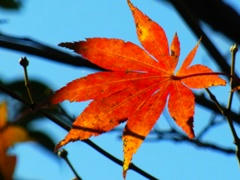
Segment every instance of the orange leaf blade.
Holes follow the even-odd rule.
[[[126,88],[126,87],[139,86],[149,85],[158,80],[156,74],[145,73],[129,72],[97,72],[99,73],[92,74],[87,76],[73,81],[69,83],[64,87],[57,91],[56,92],[51,99],[51,103],[56,104],[65,100],[74,101],[80,102],[81,101],[99,98],[103,98],[115,93],[116,92]]]
[[[1,139],[3,143],[3,145],[6,149],[12,146],[17,143],[24,142],[30,140],[30,136],[29,138],[27,131],[21,127],[19,126],[9,126],[2,132],[1,137]]]
[[[1,102],[0,105],[0,128],[1,128],[6,124],[7,118],[7,106],[5,102]]]
[[[173,82],[168,103],[168,109],[170,114],[175,121],[184,131],[188,136],[190,138],[194,138],[193,123],[194,108],[195,102],[193,93],[187,88],[179,82]]]
[[[170,47],[171,57],[173,57],[169,60],[171,60],[169,63],[169,67],[171,70],[169,71],[174,72],[175,69],[177,65],[180,54],[180,43],[176,32],[175,34]]]
[[[178,37],[176,32],[172,41],[170,49],[171,55],[171,56],[175,57],[178,61],[178,59],[180,55],[180,43]]]
[[[29,140],[30,138],[28,135],[27,131],[23,128],[19,126],[13,125],[9,125],[0,131],[0,148],[7,150],[10,147],[17,143]],[[4,102],[0,104],[0,130],[7,122],[7,106],[5,102]]]
[[[77,102],[92,99],[94,99],[98,97],[105,97],[110,95],[126,87],[131,79],[135,78],[140,74],[136,73],[114,72],[99,72],[97,73],[88,75],[88,76],[78,79],[75,80],[69,83],[64,87],[57,91],[56,92],[50,101],[54,104],[56,104],[65,100],[69,100],[70,102],[77,101]]]
[[[168,93],[167,89],[168,87],[168,83],[166,83],[159,89],[161,90],[154,94],[148,94],[152,96],[146,98],[139,107],[137,111],[131,116],[127,122],[124,132],[123,136],[124,148],[124,157],[123,172],[123,176],[126,177],[126,173],[127,171],[133,155],[134,155],[142,143],[144,139],[149,133],[155,124],[163,110],[166,102],[166,100]]]
[[[10,156],[6,154],[8,153],[4,150],[0,148],[0,173],[2,178],[8,180],[14,179],[13,178],[13,176],[16,163],[16,156]]]
[[[149,17],[144,14],[137,8],[128,0],[128,4],[132,12],[135,21],[137,32],[137,33],[139,40],[145,49],[152,55],[161,63],[164,63],[163,57],[169,55],[168,42],[164,31],[156,22],[152,21]]]
[[[25,141],[30,139],[27,134],[26,130],[19,126],[17,126],[9,125],[5,126],[7,123],[7,106],[5,102],[1,103],[0,104],[0,152],[0,172],[1,176],[5,179],[12,179],[15,167],[16,161],[16,156],[11,156],[7,155],[7,150],[12,146],[17,143]]]
[[[165,66],[167,67],[168,73],[169,74],[173,74],[174,71],[178,63],[179,58],[180,54],[180,43],[176,32],[175,34],[170,47],[170,56],[167,56],[163,59],[165,59]]]
[[[192,62],[196,54],[198,48],[200,44],[200,40],[195,47],[191,50],[185,59],[181,67],[177,73],[177,75],[179,75],[183,74],[183,73],[189,66]]]
[[[106,69],[114,71],[138,71],[157,72],[162,71],[157,62],[153,59],[142,49],[136,45],[130,42],[125,42],[119,39],[95,38],[90,38],[85,41],[81,41],[72,43],[61,43],[60,46],[69,48],[80,54],[84,57],[93,63],[98,65]]]
[[[119,92],[117,92],[112,95],[107,97],[94,100],[82,113],[75,121],[73,124],[73,127],[63,141],[62,141],[57,145],[57,149],[71,141],[81,140],[86,139],[92,136],[96,136],[104,132],[110,131],[112,129],[120,123],[126,120],[132,114],[133,114],[136,108],[141,102],[145,97],[149,93],[147,92],[157,88],[154,86],[149,87],[145,87],[145,90],[138,87],[129,87]]]
[[[184,84],[190,88],[207,88],[213,86],[222,85],[226,85],[226,81],[221,78],[216,74],[209,68],[205,66],[201,65],[197,64],[199,65],[194,65],[190,67],[184,71],[184,76],[182,73],[182,76],[188,77],[181,80]]]
[[[176,33],[170,46],[170,53],[167,39],[164,30],[156,23],[134,6],[130,0],[127,0],[128,4],[133,15],[136,26],[138,38],[145,50],[130,42],[125,42],[119,39],[93,38],[82,41],[71,43],[61,43],[60,46],[66,47],[72,49],[93,63],[112,72],[99,72],[76,80],[70,83],[65,87],[56,92],[52,99],[52,103],[56,104],[64,100],[76,101],[93,100],[75,121],[72,128],[65,138],[56,146],[56,149],[72,141],[88,139],[92,136],[96,136],[105,132],[109,131],[122,122],[128,120],[122,138],[124,145],[123,149],[124,151],[123,176],[125,177],[133,156],[135,154],[145,138],[151,130],[164,109],[169,94],[168,107],[169,113],[176,122],[190,138],[194,138],[193,123],[193,119],[195,102],[193,92],[188,88],[204,88],[217,85],[225,85],[226,82],[210,69],[202,65],[191,65],[197,51],[200,42],[193,48],[185,59],[180,69],[175,76],[174,71],[177,65],[180,54],[180,42]]]

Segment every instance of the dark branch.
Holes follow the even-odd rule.
[[[182,3],[187,7],[196,18],[197,21],[206,23],[215,31],[217,31],[221,33],[233,41],[239,43],[240,41],[240,32],[238,27],[240,27],[240,14],[230,6],[226,3],[228,1],[218,0],[181,0]]]
[[[201,148],[210,149],[214,151],[231,155],[233,155],[235,154],[235,150],[231,148],[223,147],[217,145],[213,143],[208,142],[204,142],[204,141],[199,139],[199,138],[194,139],[190,139],[186,136],[180,132],[175,129],[167,130],[165,131],[161,130],[155,129],[151,131],[149,135],[145,140],[145,142],[158,142],[167,140],[179,143],[188,143],[192,145],[194,145]],[[124,130],[120,128],[118,128],[111,131],[112,132],[121,132]],[[214,127],[212,124],[210,127],[209,125],[209,129]]]
[[[18,51],[27,53],[33,55],[34,55],[58,62],[75,66],[83,67],[87,67],[98,70],[102,70],[102,68],[101,68],[81,57],[72,55],[43,44],[39,42],[26,38],[20,38],[7,35],[5,35],[1,33],[0,36],[0,47],[1,47]]]
[[[202,141],[198,139],[189,139],[188,137],[174,129],[171,129],[171,130],[163,132],[162,132],[158,130],[153,131],[157,134],[159,140],[170,140],[178,143],[182,143],[184,142],[192,144],[197,146],[198,147],[211,149],[222,153],[230,154],[234,155],[235,151],[234,149],[230,148],[226,148],[219,146],[216,145],[212,143]]]
[[[195,99],[198,104],[205,108],[210,109],[215,113],[219,115],[223,115],[221,113],[214,103],[215,102],[213,102],[209,100],[203,95],[195,95]],[[240,125],[240,116],[239,114],[232,111],[230,112],[228,113],[230,113],[233,120],[235,122],[239,125]],[[227,111],[226,107],[225,109],[223,105],[220,106],[222,106],[225,112],[226,111]]]
[[[226,60],[216,48],[212,42],[205,33],[200,26],[200,23],[192,10],[187,7],[183,0],[167,0],[170,2],[183,18],[192,30],[195,35],[199,38],[202,37],[202,43],[211,56],[212,56],[216,63],[222,71],[228,74],[230,74],[230,67]]]
[[[216,151],[222,152],[227,154],[231,154],[233,155],[235,154],[235,150],[231,148],[224,148],[220,146],[218,146],[212,143],[204,142],[194,139],[190,139],[184,136],[183,136],[179,138],[178,137],[169,139],[170,140],[172,140],[179,143],[186,142],[196,145],[198,147],[208,148]]]

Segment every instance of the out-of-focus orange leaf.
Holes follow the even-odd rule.
[[[5,102],[1,102],[3,103],[0,103],[0,128],[4,126],[6,124],[7,118],[7,107]]]
[[[89,138],[111,130],[120,123],[127,120],[123,135],[124,149],[124,153],[123,176],[125,176],[133,155],[156,123],[164,108],[168,97],[168,109],[171,116],[176,122],[190,138],[194,138],[193,123],[194,108],[195,102],[193,92],[188,88],[205,88],[218,85],[225,85],[226,82],[210,69],[200,64],[191,66],[192,61],[198,49],[199,43],[193,48],[185,59],[180,69],[174,74],[180,54],[180,43],[176,33],[169,48],[167,38],[164,31],[160,26],[145,15],[129,1],[127,1],[133,15],[135,22],[139,40],[145,50],[130,42],[125,42],[119,39],[95,38],[90,38],[85,41],[61,43],[60,46],[72,49],[93,63],[105,68],[109,72],[100,72],[75,80],[56,92],[51,101],[56,104],[65,100],[76,101],[93,100],[89,105],[75,121],[72,128],[66,137],[56,147],[57,149],[71,141],[82,140]]]
[[[3,178],[7,180],[11,180],[14,172],[16,161],[16,157],[14,156],[9,156],[7,153],[8,148],[12,147],[14,144],[25,141],[30,140],[26,131],[26,130],[19,126],[12,125],[7,123],[7,106],[5,102],[1,103],[0,104],[0,173]]]
[[[238,86],[232,89],[233,92],[236,91],[240,90],[240,86]]]
[[[4,179],[5,180],[11,180],[14,178],[12,177],[13,175],[16,163],[16,156],[11,156],[7,155],[5,150],[2,148],[0,148],[0,177]],[[0,144],[1,146],[1,142]]]
[[[8,148],[12,146],[17,143],[22,142],[29,140],[30,140],[30,136],[29,138],[28,135],[26,131],[26,130],[19,126],[9,125],[5,130],[1,133],[0,137],[4,144],[4,147]]]

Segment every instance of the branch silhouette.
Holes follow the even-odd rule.
[[[183,0],[176,2],[176,0],[174,1],[168,1],[173,4],[175,5],[173,6],[178,6],[178,3],[184,4],[195,18],[198,23],[203,22],[210,26],[213,30],[221,33],[234,42],[240,43],[240,32],[237,27],[240,27],[240,13],[228,4],[227,5],[227,1],[219,0],[194,0],[196,1],[188,0]],[[180,11],[181,7],[178,7]]]
[[[103,69],[99,67],[83,58],[79,56],[72,55],[59,50],[46,45],[28,38],[22,38],[11,36],[1,33],[0,34],[0,47],[4,48],[18,51],[23,52],[41,57],[46,58],[49,60],[75,66],[92,68],[93,69],[97,70],[101,70]]]
[[[169,1],[179,13],[188,25],[193,32],[198,38],[202,38],[202,43],[208,52],[213,58],[213,59],[222,71],[228,74],[230,74],[230,67],[226,60],[225,59],[217,49],[205,32],[202,29],[198,20],[198,19],[188,6],[181,0],[169,0]]]

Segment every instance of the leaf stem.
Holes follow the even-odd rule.
[[[176,75],[172,76],[172,79],[175,80],[180,80],[193,77],[196,76],[208,76],[215,75],[219,75],[230,76],[228,74],[221,72],[207,72],[205,73],[198,73],[192,74],[181,76]]]
[[[210,90],[206,88],[206,90],[208,93],[210,97],[217,107],[223,116],[226,118],[231,130],[234,140],[234,144],[236,145],[236,149],[235,153],[238,160],[239,166],[240,164],[240,140],[237,135],[237,134],[233,125],[233,122],[231,118],[231,114],[229,110],[224,110],[217,100],[215,96],[212,94]]]
[[[70,65],[77,67],[87,67],[96,70],[102,70],[104,69],[88,61],[80,56],[77,56],[69,54],[57,49],[34,40],[30,39],[26,37],[22,37],[10,36],[1,32],[0,35],[0,47],[1,47],[18,51],[26,53],[40,57],[46,58],[53,61]]]
[[[206,89],[207,93],[208,93],[210,98],[214,103],[220,112],[220,113],[226,117],[227,113],[226,115],[225,111],[220,104],[216,98],[213,94],[214,93],[210,93],[212,92],[207,88]]]

